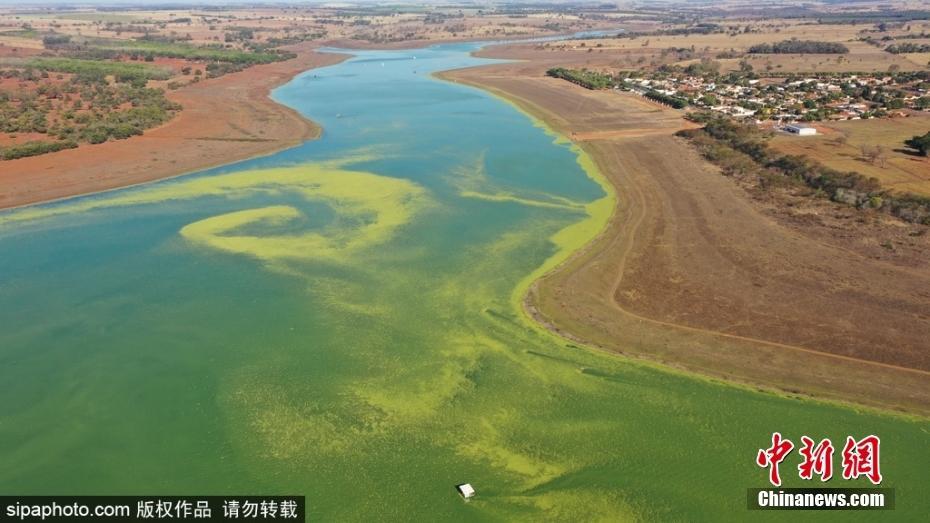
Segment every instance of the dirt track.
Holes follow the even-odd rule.
[[[477,85],[508,97],[568,137],[574,136],[618,189],[618,206],[611,226],[592,246],[534,286],[526,307],[543,322],[563,334],[618,352],[645,357],[713,376],[786,391],[926,414],[930,413],[930,275],[928,234],[913,240],[912,252],[924,254],[906,259],[877,259],[830,229],[813,224],[796,227],[752,200],[743,189],[702,160],[674,131],[682,127],[680,114],[630,94],[590,91],[541,74],[550,64],[532,62],[489,66],[443,74],[448,79]]]
[[[168,123],[137,137],[22,159],[0,162],[0,208],[8,208],[106,190],[152,181],[270,153],[293,146],[319,135],[320,128],[292,110],[275,102],[268,97],[270,90],[290,80],[294,75],[312,68],[333,64],[345,59],[345,55],[317,53],[307,47],[295,49],[300,56],[292,60],[252,67],[244,71],[190,85],[168,93],[169,98],[185,108]]]

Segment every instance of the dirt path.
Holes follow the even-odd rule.
[[[255,66],[244,71],[190,85],[168,93],[169,98],[181,104],[184,109],[168,123],[137,137],[22,159],[0,162],[0,208],[8,208],[133,185],[165,178],[275,152],[319,136],[320,128],[294,111],[271,100],[268,93],[302,71],[341,62],[346,55],[318,53],[307,47],[296,48],[299,57],[288,61]]]
[[[462,70],[444,74],[447,79],[474,84],[511,99],[584,147],[617,189],[619,201],[610,227],[594,244],[533,286],[526,308],[542,322],[562,334],[616,352],[643,357],[707,375],[798,394],[844,400],[910,412],[930,413],[930,270],[926,259],[880,260],[839,241],[823,241],[823,231],[799,229],[771,217],[738,186],[700,158],[684,141],[672,135],[682,126],[680,114],[626,93],[594,92],[543,75],[546,66],[521,63]],[[916,238],[919,247],[927,247],[926,238]]]

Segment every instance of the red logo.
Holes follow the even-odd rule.
[[[879,455],[880,439],[874,435],[870,435],[856,442],[853,437],[848,436],[843,452],[843,478],[848,480],[857,478],[862,475],[866,476],[873,484],[881,484],[882,478],[879,467]]]
[[[769,478],[771,483],[776,486],[781,486],[781,481],[779,471],[780,464],[795,446],[790,440],[783,440],[780,433],[776,432],[772,436],[772,446],[767,449],[760,449],[757,455],[756,462],[761,468],[769,467]]]
[[[874,435],[869,435],[857,441],[852,436],[848,436],[842,452],[842,476],[846,481],[864,476],[877,486],[882,480],[880,469],[880,438]],[[815,440],[805,435],[801,437],[802,446],[797,450],[803,459],[797,468],[800,479],[811,480],[816,473],[822,482],[829,481],[833,476],[834,447],[830,439],[826,438],[815,444]],[[771,446],[765,449],[759,449],[755,463],[760,467],[769,469],[769,482],[776,487],[781,486],[779,466],[795,447],[792,441],[783,437],[778,431],[772,434]]]
[[[833,445],[829,439],[824,439],[814,448],[814,440],[805,435],[801,439],[803,446],[799,449],[799,453],[804,457],[804,461],[798,466],[799,475],[802,479],[811,480],[814,473],[818,474],[823,482],[830,480],[833,474],[833,463],[832,463],[834,451]]]

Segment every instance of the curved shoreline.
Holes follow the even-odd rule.
[[[636,190],[635,184],[619,184],[616,176],[604,175],[616,195],[627,194],[630,201],[623,201],[617,196],[605,227],[586,243],[555,263],[534,272],[529,283],[518,288],[520,296],[518,307],[537,324],[559,337],[604,351],[658,364],[707,379],[721,379],[733,385],[751,388],[785,396],[801,397],[910,416],[930,416],[930,391],[923,385],[930,373],[921,369],[905,367],[820,351],[773,341],[667,322],[632,312],[610,297],[619,288],[624,272],[621,264],[605,293],[600,299],[589,295],[579,299],[598,302],[603,310],[623,317],[627,336],[611,337],[617,330],[597,332],[576,316],[554,315],[554,311],[565,310],[566,294],[576,291],[567,287],[568,280],[594,258],[611,248],[621,235],[626,242],[624,260],[629,257],[633,240],[645,217],[646,198],[640,193],[639,213],[634,212],[637,205],[630,194]],[[554,111],[524,98],[472,73],[484,66],[442,72],[436,75],[444,80],[479,88],[506,101],[561,136],[568,132],[567,121]],[[792,381],[770,377],[764,365],[752,371],[716,361],[713,356],[728,352],[736,354],[736,359],[775,360],[774,368],[793,368]],[[591,142],[583,141],[575,145],[604,173],[610,172],[610,160]],[[684,355],[687,351],[668,350],[668,345],[701,345],[706,354],[691,361]],[[644,336],[667,346],[660,350],[642,346]],[[825,371],[841,378],[839,383],[823,383]],[[617,318],[601,317],[592,323],[603,323]]]
[[[245,160],[269,155],[319,137],[323,131],[316,123],[272,98],[271,92],[305,71],[336,64],[348,58],[347,54],[321,53],[306,45],[292,49],[299,54],[292,60],[260,65],[235,73],[189,85],[166,94],[184,107],[172,120],[137,137],[95,145],[86,145],[73,149],[0,163],[0,210],[7,210],[121,189],[176,177]]]
[[[529,293],[539,280],[558,269],[585,251],[606,233],[616,213],[618,201],[616,189],[610,182],[609,178],[603,174],[592,156],[581,146],[572,142],[545,119],[550,114],[524,101],[518,101],[516,97],[493,87],[457,78],[452,70],[433,73],[434,77],[452,83],[457,83],[483,90],[527,116],[533,123],[560,144],[569,144],[572,151],[576,154],[577,162],[586,175],[604,191],[604,196],[587,204],[588,218],[559,231],[549,240],[560,246],[557,251],[532,272],[525,276],[514,289],[511,296],[511,303],[529,318],[540,323],[527,307]],[[558,236],[569,236],[572,228],[584,228],[588,226],[594,227],[596,231],[592,233],[573,238],[570,245],[558,241]],[[598,209],[605,204],[609,204],[609,209]]]

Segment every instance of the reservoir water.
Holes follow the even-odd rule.
[[[323,138],[276,154],[153,184],[0,213],[0,494],[305,494],[312,520],[723,520],[746,509],[746,488],[765,486],[767,475],[753,460],[775,430],[798,442],[802,434],[842,442],[848,435],[880,434],[885,485],[897,488],[899,517],[930,512],[925,490],[930,423],[751,391],[588,350],[549,334],[525,317],[518,306],[527,282],[597,233],[610,213],[613,197],[585,155],[507,103],[475,89],[434,79],[432,72],[485,63],[469,55],[472,43],[405,51],[366,51],[339,65],[303,73],[273,95],[323,126]],[[478,496],[465,504],[453,488],[464,481],[474,485]],[[794,456],[782,465],[788,486],[798,486]],[[844,521],[867,513],[843,513]]]

